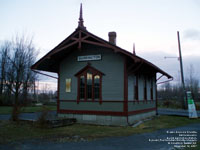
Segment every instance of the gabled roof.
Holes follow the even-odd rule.
[[[58,73],[59,66],[59,62],[73,50],[76,49],[81,49],[83,44],[90,44],[94,45],[108,48],[112,50],[117,53],[120,53],[125,56],[131,59],[133,64],[136,64],[145,65],[151,68],[156,72],[158,72],[164,75],[169,78],[173,78],[171,76],[153,64],[144,59],[125,50],[115,45],[110,43],[99,37],[87,31],[83,24],[82,13],[82,6],[81,4],[81,8],[79,21],[78,28],[70,35],[58,45],[43,57],[32,66],[31,69],[53,72]],[[132,70],[136,70],[137,66],[131,66]]]

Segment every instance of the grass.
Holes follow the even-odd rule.
[[[158,101],[158,107],[160,108],[164,108],[179,109],[184,109],[182,107],[182,103],[180,101],[168,100],[166,101]],[[200,102],[197,102],[195,101],[196,110],[200,110]]]
[[[200,119],[190,119],[185,117],[169,116],[159,116],[161,117],[156,117],[152,120],[146,122],[134,128],[132,127],[120,127],[102,126],[92,125],[74,124],[74,125],[57,128],[38,128],[35,124],[31,124],[22,122],[16,123],[15,122],[3,121],[0,122],[0,143],[12,142],[13,141],[29,139],[42,139],[51,140],[62,141],[60,140],[67,138],[65,137],[79,136],[86,139],[90,140],[98,138],[106,137],[119,136],[126,136],[138,133],[142,133],[151,132],[160,129],[167,128],[171,128],[181,126],[192,123],[200,123]]]
[[[24,113],[38,112],[42,110],[42,106],[28,106],[26,107],[22,107],[21,112]],[[13,107],[11,106],[0,106],[0,114],[11,114]],[[57,109],[56,106],[47,106],[49,105],[45,106],[50,110],[52,110],[52,111]]]

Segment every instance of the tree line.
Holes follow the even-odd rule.
[[[164,84],[158,89],[158,100],[161,101],[173,101],[177,103],[182,103],[184,98],[184,94],[182,84],[181,86],[181,83],[174,84],[169,82]],[[200,93],[199,80],[195,75],[195,71],[193,65],[190,65],[190,66],[186,74],[185,74],[186,76],[185,81],[185,85],[186,91],[190,91],[192,92],[192,96],[195,102],[199,102],[200,100]]]

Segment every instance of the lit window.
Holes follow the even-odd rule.
[[[89,101],[99,100],[100,104],[102,103],[101,89],[102,75],[104,75],[104,74],[89,65],[88,65],[76,74],[75,75],[78,79],[78,89],[77,98],[77,102],[79,102],[79,100],[86,100],[84,101],[91,100]]]
[[[98,75],[94,76],[94,97],[95,99],[99,99],[100,95],[100,77],[101,76]]]
[[[92,75],[89,71],[87,74],[87,99],[92,99]]]

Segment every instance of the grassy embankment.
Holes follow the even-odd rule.
[[[74,125],[57,128],[38,128],[36,124],[25,123],[23,122],[17,123],[6,121],[0,121],[0,143],[3,143],[15,141],[27,139],[44,139],[46,140],[67,141],[71,139],[68,137],[78,136],[85,139],[91,140],[97,138],[116,136],[126,136],[138,133],[142,133],[151,132],[160,129],[167,128],[171,128],[186,125],[192,123],[200,123],[200,119],[190,119],[186,117],[168,116],[159,116],[161,117],[156,117],[152,120],[147,121],[134,128],[132,127],[118,127],[104,126],[90,125],[74,124]]]

